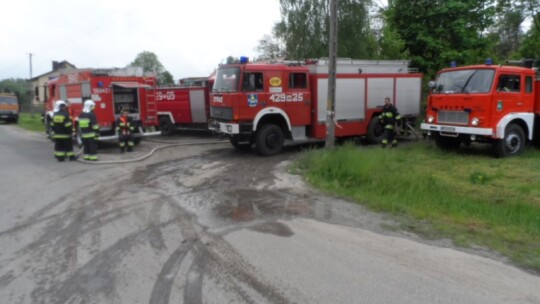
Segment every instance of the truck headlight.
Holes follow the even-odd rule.
[[[433,123],[434,121],[434,117],[430,115],[429,114],[426,118],[427,123]]]
[[[475,117],[471,120],[471,125],[476,126],[478,126],[480,123],[480,119]]]

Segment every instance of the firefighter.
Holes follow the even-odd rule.
[[[72,120],[68,111],[68,106],[66,102],[62,100],[58,100],[55,104],[53,117],[50,124],[51,128],[53,132],[53,137],[55,144],[55,158],[60,162],[64,161],[67,157],[71,161],[76,160],[75,154],[73,150],[73,146],[72,137],[73,127]]]
[[[81,135],[82,141],[83,141],[84,159],[90,161],[98,161],[97,150],[97,142],[96,142],[99,138],[99,128],[96,117],[94,113],[95,103],[91,100],[86,100],[84,103],[83,112],[80,113],[79,118],[79,128]]]
[[[134,145],[133,135],[134,129],[132,119],[128,115],[128,109],[123,109],[120,117],[116,121],[116,131],[118,135],[120,152],[123,154],[127,144],[127,151],[131,153]]]
[[[398,111],[392,104],[389,97],[385,97],[385,104],[379,117],[380,123],[385,127],[384,137],[382,141],[382,147],[385,148],[390,141],[393,149],[397,147],[397,141],[395,137],[395,132],[396,122],[400,120],[401,118]]]

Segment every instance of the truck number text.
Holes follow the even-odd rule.
[[[290,94],[282,93],[278,93],[270,95],[269,100],[273,102],[303,102],[304,98],[303,93],[294,93]]]
[[[175,100],[175,95],[174,91],[169,91],[163,92],[159,91],[157,92],[156,93],[156,101],[166,100],[171,101],[171,100]]]

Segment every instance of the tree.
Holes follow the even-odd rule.
[[[495,12],[494,2],[490,0],[391,0],[386,13],[386,19],[391,30],[396,32],[405,43],[404,47],[410,54],[413,65],[417,66],[423,73],[431,74],[453,61],[463,64],[476,63],[493,54],[488,50],[489,42],[484,34],[489,26],[493,23],[493,19]]]
[[[274,26],[274,33],[277,39],[281,39],[285,45],[286,52],[289,58],[294,59],[328,57],[329,17],[329,0],[280,0],[281,10],[281,21]],[[340,0],[338,4],[338,56],[354,58],[372,58],[376,53],[377,46],[375,37],[370,28],[368,8],[371,2],[370,0]]]
[[[153,53],[148,51],[144,51],[139,53],[136,58],[129,66],[136,67],[142,67],[144,73],[153,73],[156,75],[158,84],[162,85],[166,84],[170,84],[174,83],[173,77],[163,66],[156,55]]]
[[[260,54],[257,60],[261,60],[274,59],[279,58],[286,57],[286,53],[283,44],[279,39],[274,36],[268,35],[264,35],[262,39],[259,40],[259,45],[254,49]]]
[[[19,104],[23,107],[29,107],[30,103],[30,96],[29,85],[27,80],[18,78],[19,79],[5,79],[0,82],[0,92],[5,93],[13,93],[18,96]]]
[[[518,54],[523,35],[521,28],[526,16],[527,10],[523,1],[507,0],[499,0],[497,6],[494,26],[489,35],[490,38],[493,43],[493,48],[494,52],[500,60],[507,60],[519,55]]]

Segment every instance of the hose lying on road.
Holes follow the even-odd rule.
[[[175,143],[159,146],[154,148],[148,153],[142,156],[132,159],[117,160],[111,161],[90,161],[78,159],[79,162],[87,164],[100,165],[116,164],[125,163],[138,162],[146,159],[153,155],[156,151],[167,148],[179,146],[197,145],[218,144],[222,143],[226,143],[229,141],[200,141],[196,142]],[[82,149],[77,152],[77,155],[80,155],[82,153]]]

